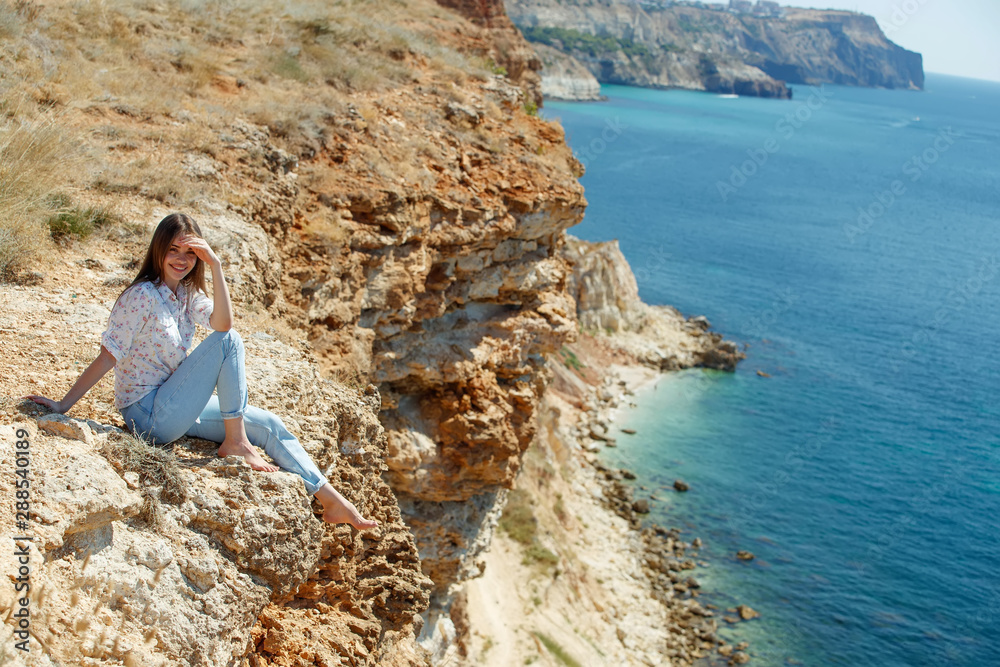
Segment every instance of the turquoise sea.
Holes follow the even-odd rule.
[[[747,345],[747,358],[733,374],[691,369],[669,377],[637,397],[637,407],[622,413],[620,425],[638,430],[604,455],[612,463],[637,471],[636,496],[657,494],[652,520],[704,539],[703,600],[724,607],[748,603],[762,618],[723,627],[721,634],[732,641],[748,640],[754,665],[1000,666],[1000,199],[1000,84],[929,74],[925,92],[796,86],[792,102],[604,85],[604,103],[546,103],[542,115],[561,119],[570,144],[587,167],[583,182],[589,203],[584,221],[570,232],[588,240],[618,239],[637,276],[644,301],[672,305],[687,315],[705,315],[724,336]],[[692,486],[684,495],[669,488],[677,477]],[[734,558],[742,548],[757,555],[750,563]]]

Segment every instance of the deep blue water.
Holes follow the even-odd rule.
[[[748,345],[747,358],[733,374],[694,370],[670,376],[637,398],[638,407],[621,415],[621,425],[638,429],[605,455],[612,462],[641,472],[636,484],[659,490],[653,519],[702,537],[709,566],[697,572],[707,591],[702,599],[724,607],[745,603],[761,612],[761,619],[723,627],[723,637],[751,642],[752,665],[1000,665],[1000,213],[1000,84],[930,74],[925,92],[796,87],[793,102],[604,86],[605,103],[546,103],[543,116],[561,119],[571,146],[588,168],[582,180],[590,203],[584,221],[570,232],[589,240],[618,239],[635,272],[645,302],[673,305],[687,315],[704,314],[726,337]],[[668,489],[676,477],[692,485],[685,495]],[[757,555],[750,563],[734,558],[740,548]]]

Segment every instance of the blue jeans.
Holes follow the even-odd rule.
[[[313,495],[328,482],[296,439],[285,427],[280,418],[268,411],[248,405],[243,343],[238,333],[231,329],[227,332],[214,332],[204,339],[161,386],[121,411],[126,426],[140,436],[157,444],[170,443],[184,435],[221,443],[225,437],[224,420],[242,416],[248,438],[253,445],[263,448],[265,452],[281,469],[298,474],[303,480],[308,494]]]

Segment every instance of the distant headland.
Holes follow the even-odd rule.
[[[825,83],[854,86],[922,90],[924,85],[922,56],[890,42],[872,16],[853,12],[786,7],[766,0],[732,0],[727,4],[679,0],[506,0],[507,12],[529,41],[535,45],[543,64],[543,94],[552,99],[598,99],[600,82],[656,88],[675,88],[786,99],[792,96],[788,84],[818,85]]]

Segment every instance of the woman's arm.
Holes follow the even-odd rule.
[[[24,397],[49,408],[53,411],[59,413],[65,413],[81,398],[110,370],[115,366],[116,362],[115,358],[102,344],[100,353],[97,357],[80,376],[60,402],[38,395],[29,395]]]
[[[213,310],[209,320],[211,327],[217,331],[227,331],[231,329],[233,324],[233,310],[228,288],[222,270],[221,261],[204,239],[192,235],[181,238],[181,243],[192,248],[198,258],[205,262],[211,268],[213,287]]]
[[[209,320],[213,329],[217,331],[227,331],[231,329],[233,324],[233,318],[232,305],[227,285],[223,274],[220,260],[216,257],[214,262],[210,263],[213,283],[213,310]]]

